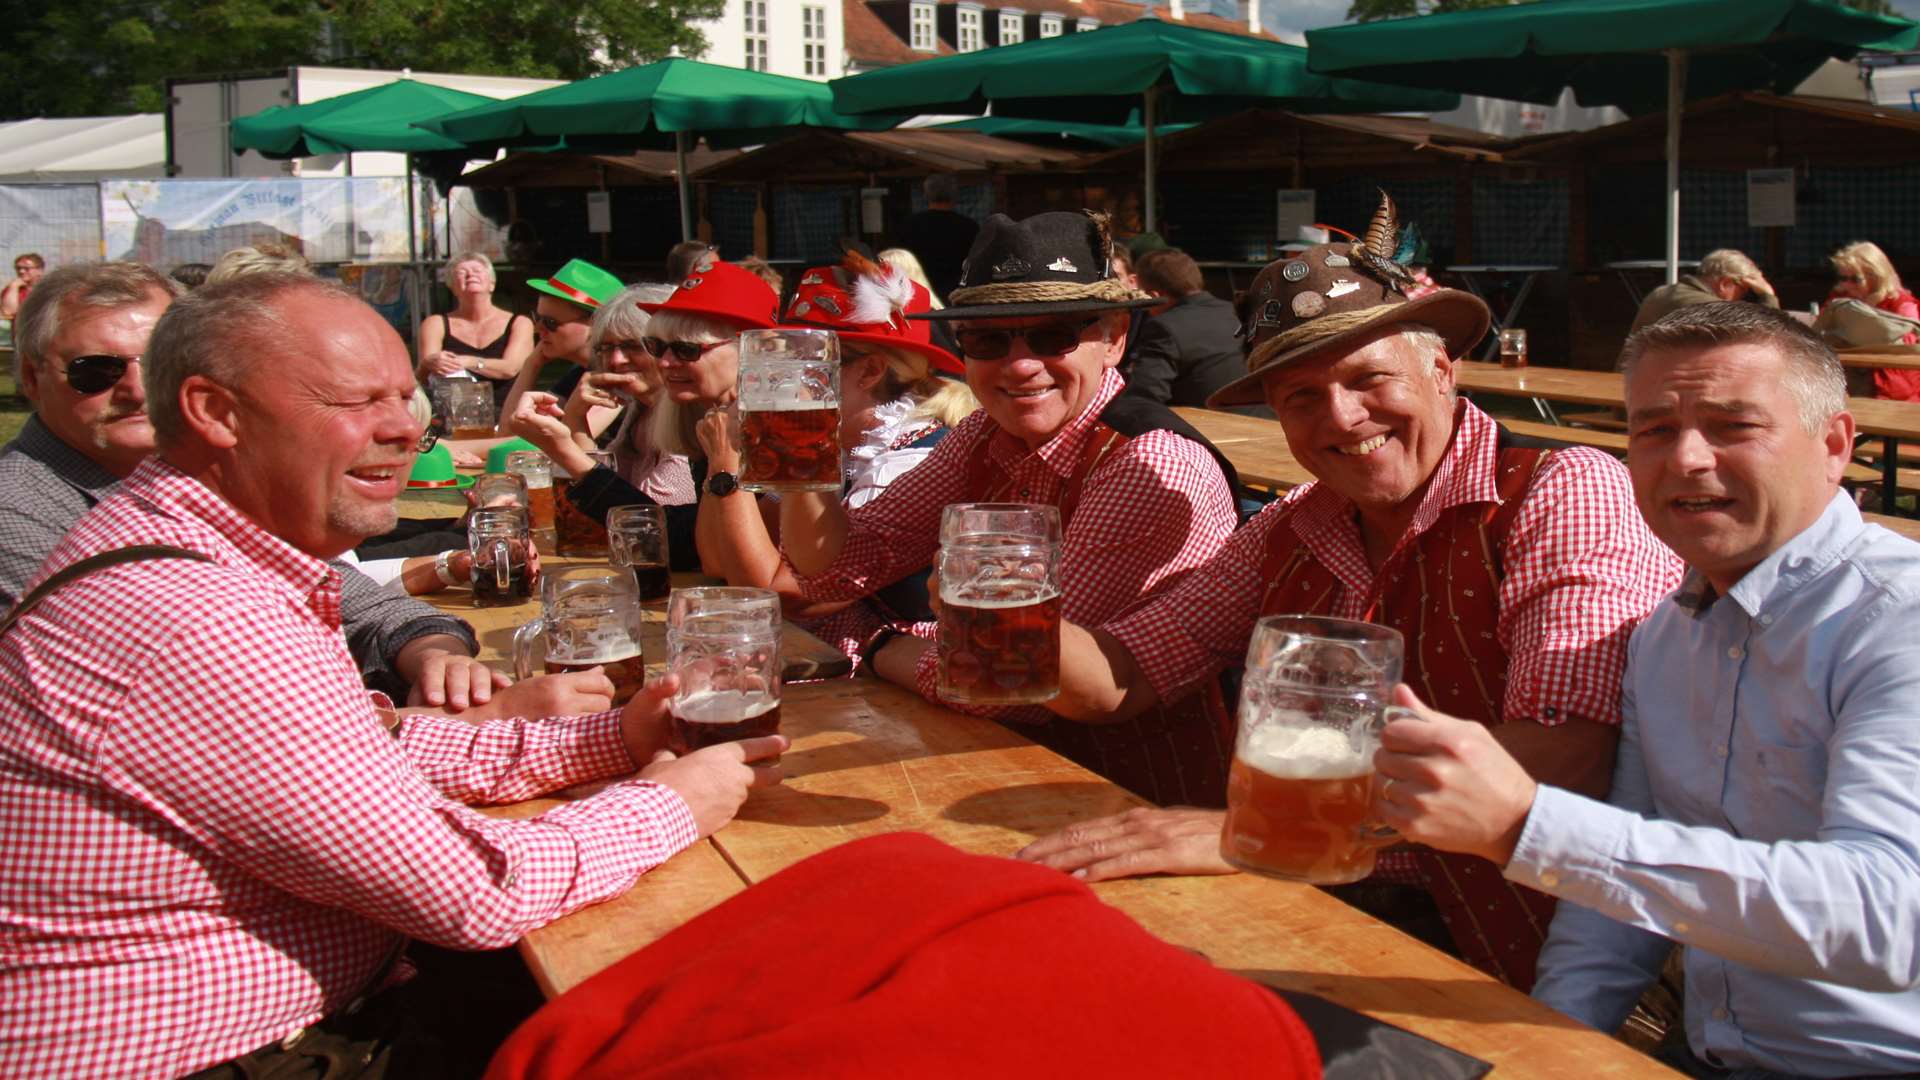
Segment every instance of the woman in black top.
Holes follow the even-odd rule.
[[[419,358],[415,376],[424,384],[434,377],[451,378],[472,377],[490,383],[496,407],[500,406],[534,346],[532,321],[494,305],[495,276],[491,261],[481,253],[458,254],[446,265],[446,284],[455,299],[455,309],[449,314],[428,316],[422,323],[416,338]]]

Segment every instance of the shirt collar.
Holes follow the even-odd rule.
[[[1460,505],[1498,501],[1498,428],[1495,421],[1464,398],[1456,402],[1454,432],[1445,453],[1429,478],[1409,527],[1409,534],[1417,537],[1433,525],[1446,510]],[[1313,512],[1302,522],[1352,516],[1354,508],[1350,501],[1316,479],[1310,486],[1312,490],[1299,498],[1310,501]]]
[[[326,587],[337,595],[340,575],[327,563],[303,552],[265,530],[218,494],[155,454],[146,458],[124,484],[121,492],[146,502],[166,515],[199,522],[220,536],[228,545],[232,556],[221,561],[239,563],[281,582],[311,605],[317,592]]]
[[[97,502],[113,490],[120,480],[96,462],[58,437],[36,414],[32,414],[16,438],[15,447],[29,457],[47,466],[52,473],[87,498],[89,502]]]
[[[1071,476],[1102,410],[1124,388],[1124,379],[1110,367],[1103,369],[1099,387],[1093,399],[1082,412],[1071,420],[1051,439],[1036,450],[1028,451],[1025,443],[1006,433],[995,424],[989,447],[990,455],[1000,467],[1010,472],[1030,457],[1035,458],[1050,471],[1061,477]]]
[[[1865,529],[1865,521],[1847,493],[1837,491],[1816,521],[1769,555],[1734,584],[1726,595],[1750,617],[1757,617],[1771,599],[1789,594],[1821,574],[1840,558]],[[1702,573],[1690,568],[1674,598],[1677,605],[1697,616],[1709,610],[1718,595]]]

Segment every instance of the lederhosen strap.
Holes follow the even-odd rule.
[[[4,635],[20,619],[28,614],[51,593],[71,582],[103,569],[132,562],[163,559],[183,559],[210,563],[211,558],[203,553],[167,545],[133,545],[96,554],[70,564],[42,581],[17,603],[0,621],[0,636]]]

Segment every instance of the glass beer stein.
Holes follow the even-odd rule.
[[[673,590],[669,602],[667,638],[669,668],[680,680],[671,704],[670,746],[681,755],[711,745],[779,733],[781,692],[781,614],[778,596],[770,590],[740,587],[703,587]]]
[[[492,438],[495,434],[495,413],[492,386],[489,382],[469,379],[455,379],[448,382],[445,393],[447,405],[447,432],[450,439],[479,439]]]
[[[1398,837],[1373,820],[1371,807],[1375,784],[1373,757],[1386,722],[1413,711],[1387,703],[1402,674],[1404,644],[1398,631],[1374,624],[1327,617],[1273,616],[1260,619],[1250,643],[1238,714],[1238,735],[1229,780],[1227,815],[1220,852],[1231,865],[1262,875],[1317,884],[1351,883],[1372,874],[1378,850]]]
[[[1059,583],[1060,520],[1057,507],[1025,504],[970,503],[949,505],[943,512],[939,555],[938,692],[943,700],[980,705],[1030,704],[1048,701],[1059,693],[1061,593]]]
[[[824,330],[777,329],[744,331],[739,338],[738,410],[742,465],[739,484],[748,491],[840,491],[844,482],[839,431],[839,388],[840,354],[837,334]]]
[[[555,505],[551,462],[543,452],[522,450],[509,453],[506,462],[506,471],[521,476],[525,482],[530,526],[536,543],[543,552],[555,552]]]
[[[525,509],[518,507],[503,506],[477,509],[470,514],[468,525],[469,549],[472,559],[472,592],[476,606],[500,606],[516,604],[531,598],[532,580],[531,546]]]
[[[600,667],[615,686],[614,705],[623,705],[643,687],[646,675],[641,633],[642,617],[639,597],[630,572],[608,566],[576,566],[553,570],[542,576],[542,615],[514,632],[514,666],[516,678],[529,678],[537,661],[546,675]]]
[[[510,473],[484,473],[477,478],[473,488],[472,502],[475,507],[486,508],[506,506],[528,508],[528,489],[524,477]]]
[[[555,509],[556,550],[559,555],[607,558],[610,554],[609,538],[603,523],[578,510],[568,498],[569,488],[582,477],[571,477],[555,467],[551,477],[552,493]],[[596,466],[611,466],[612,454],[607,451],[593,451],[588,453]]]
[[[608,531],[614,564],[625,567],[632,573],[643,602],[666,599],[671,589],[666,527],[663,507],[656,505],[639,504],[612,508],[608,516]]]

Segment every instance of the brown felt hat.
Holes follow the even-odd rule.
[[[1432,327],[1445,340],[1450,356],[1460,357],[1480,342],[1492,321],[1485,303],[1470,293],[1446,288],[1410,301],[1403,291],[1413,280],[1410,272],[1392,260],[1397,231],[1392,202],[1383,195],[1383,204],[1364,240],[1316,245],[1304,252],[1269,264],[1255,278],[1241,302],[1243,319],[1241,333],[1247,349],[1248,374],[1217,390],[1206,400],[1209,407],[1263,403],[1263,378],[1283,364],[1343,351],[1388,326],[1417,323]]]

